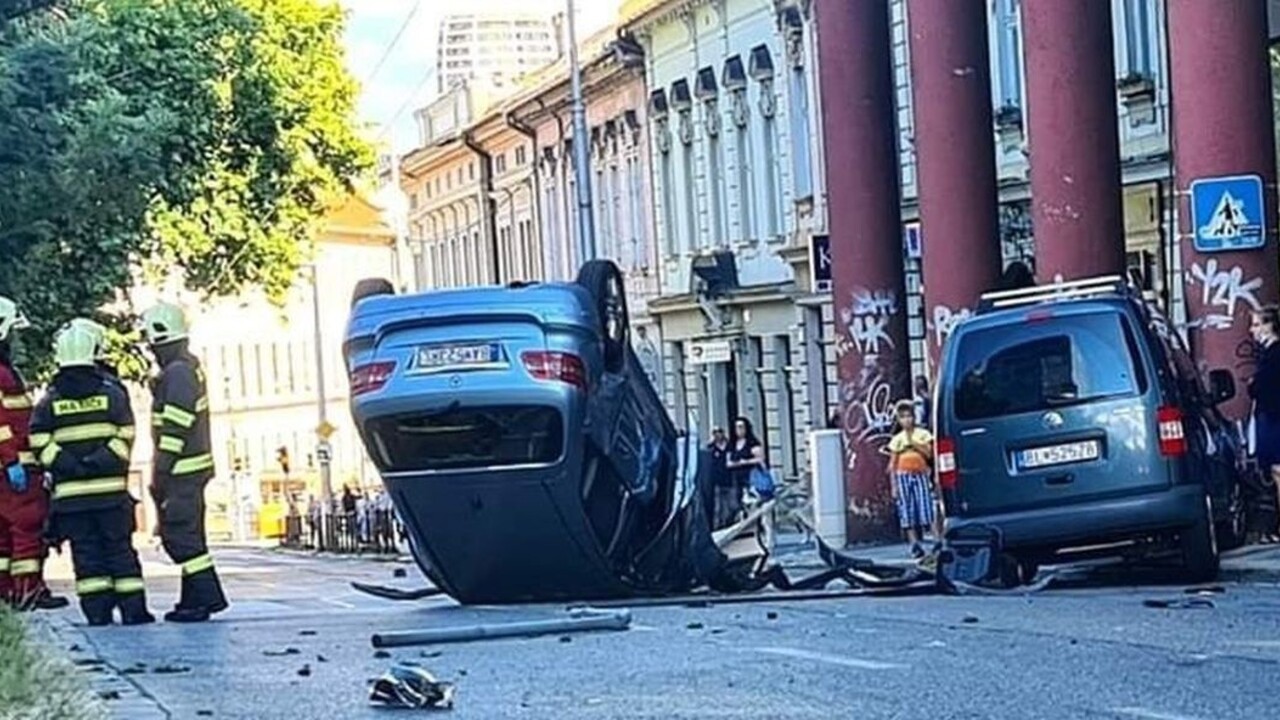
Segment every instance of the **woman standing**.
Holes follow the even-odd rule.
[[[1251,328],[1252,335],[1260,347],[1259,360],[1254,374],[1249,383],[1249,393],[1255,404],[1255,444],[1257,461],[1262,471],[1269,474],[1277,493],[1277,506],[1280,510],[1280,308],[1270,306],[1254,313]],[[1265,539],[1271,543],[1280,542],[1280,526]]]
[[[727,462],[735,488],[739,493],[750,486],[751,473],[755,468],[768,469],[763,446],[754,433],[753,427],[749,420],[744,417],[737,417],[734,424],[733,443],[729,451]]]

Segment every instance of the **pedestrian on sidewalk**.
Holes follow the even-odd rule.
[[[908,398],[896,403],[895,410],[899,432],[893,436],[887,448],[890,458],[887,468],[892,494],[895,501],[900,525],[910,542],[912,556],[921,559],[926,553],[922,545],[925,530],[932,528],[936,542],[940,542],[942,534],[940,516],[936,509],[936,497],[932,472],[933,454],[933,437],[926,429],[917,426],[914,402]]]
[[[766,494],[773,489],[754,487],[751,481],[753,472],[758,470],[767,471],[768,467],[764,446],[754,432],[752,423],[746,417],[737,417],[734,423],[734,438],[728,455],[727,466],[730,471],[734,489],[740,494],[748,488],[752,488],[758,494]]]
[[[1254,402],[1255,454],[1261,471],[1269,474],[1277,493],[1277,508],[1280,509],[1280,308],[1269,306],[1253,313],[1251,332],[1260,349],[1259,357],[1255,372],[1248,385],[1249,393]],[[1280,526],[1264,537],[1264,542],[1275,543],[1280,542]],[[1280,523],[1280,511],[1276,520]]]
[[[131,542],[136,501],[128,494],[127,479],[135,430],[134,416],[128,394],[118,380],[98,367],[102,354],[102,338],[85,324],[67,324],[55,337],[54,355],[59,368],[45,394],[33,409],[31,447],[40,452],[39,460],[52,478],[53,516],[49,532],[55,545],[69,539],[81,610],[90,626],[110,625],[118,607],[123,625],[149,624],[155,620],[147,608],[141,565]]]
[[[742,488],[736,485],[734,477],[728,466],[730,443],[723,427],[715,427],[712,431],[712,440],[707,449],[710,459],[710,483],[713,489],[713,529],[720,529],[733,523],[741,509]]]

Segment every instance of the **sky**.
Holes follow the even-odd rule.
[[[431,100],[437,88],[433,73],[435,51],[440,19],[451,11],[489,9],[545,9],[548,16],[564,9],[566,0],[339,0],[349,16],[345,41],[349,68],[361,86],[360,116],[371,128],[371,136],[380,141],[392,140],[397,151],[406,152],[414,146],[417,133],[412,114]],[[614,20],[620,0],[576,0],[579,41]],[[385,131],[389,123],[393,127],[391,132]]]

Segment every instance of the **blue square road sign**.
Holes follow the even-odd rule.
[[[1191,218],[1193,226],[1195,247],[1198,252],[1224,252],[1262,248],[1266,241],[1265,211],[1262,179],[1256,175],[1199,178],[1191,183]]]

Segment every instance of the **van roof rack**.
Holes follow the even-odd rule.
[[[1101,296],[1113,296],[1132,297],[1137,296],[1137,292],[1127,279],[1119,275],[1110,275],[1010,290],[988,292],[981,296],[978,309],[979,313],[1036,304]]]

